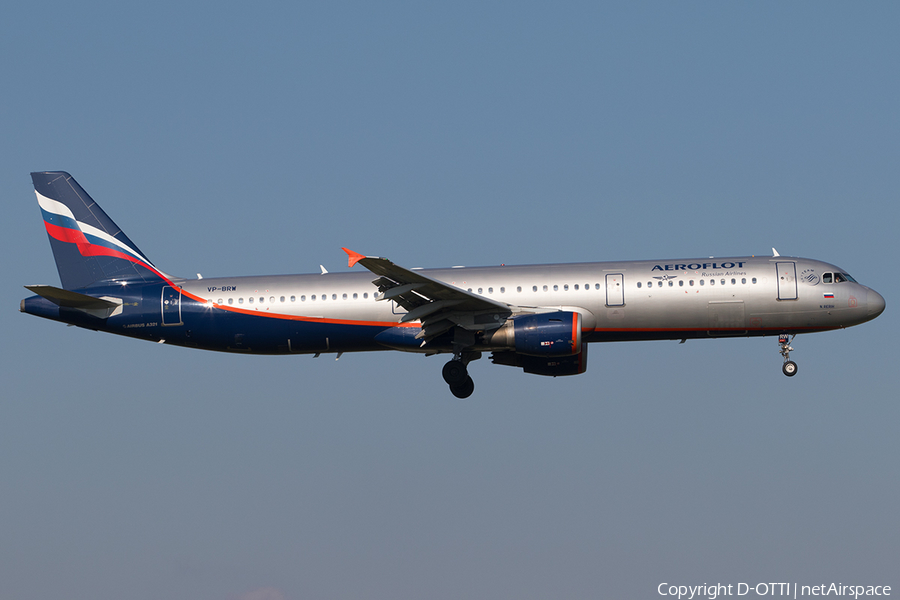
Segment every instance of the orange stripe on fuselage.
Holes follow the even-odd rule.
[[[213,308],[235,313],[266,318],[316,323],[351,325],[364,326],[389,327],[420,327],[420,324],[408,323],[354,320],[348,319],[336,319],[321,317],[311,317],[299,315],[291,315],[280,313],[263,312],[256,309],[252,310],[223,305],[212,303]],[[177,287],[173,286],[180,290],[183,295],[202,304],[210,304],[208,300]]]

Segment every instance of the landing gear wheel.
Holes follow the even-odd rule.
[[[797,372],[798,368],[796,363],[790,360],[790,352],[794,350],[790,345],[790,342],[796,334],[790,335],[786,333],[779,334],[780,353],[784,359],[783,367],[782,369],[784,374],[789,377],[794,376]]]
[[[446,383],[451,386],[451,388],[465,384],[468,377],[466,366],[462,361],[454,359],[445,364],[442,370],[442,375]]]
[[[450,388],[452,394],[458,398],[468,398],[474,391],[474,382],[471,377],[467,375],[465,381],[457,385],[451,385]]]

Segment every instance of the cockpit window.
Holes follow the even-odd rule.
[[[833,277],[832,273],[824,273],[822,277],[823,284],[824,283],[825,283],[829,284],[833,282]]]
[[[855,283],[857,283],[855,279],[848,274],[846,273],[841,273],[840,275],[847,281]]]
[[[835,283],[838,283],[846,281],[844,277],[843,277],[841,273],[835,273],[834,276]]]

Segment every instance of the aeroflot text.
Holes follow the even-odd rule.
[[[743,268],[744,262],[725,262],[720,264],[715,262],[711,263],[672,264],[656,265],[650,271],[667,271],[690,270],[707,270],[711,269],[715,270],[720,269],[724,270],[738,268]]]
[[[840,583],[823,584],[810,586],[793,583],[759,583],[754,585],[745,583],[731,584],[706,584],[693,586],[673,585],[664,582],[658,585],[657,592],[662,596],[672,596],[681,599],[706,598],[713,600],[720,596],[745,596],[752,593],[756,596],[787,596],[795,598],[803,596],[840,596],[857,598],[867,596],[891,596],[891,586],[844,585]]]

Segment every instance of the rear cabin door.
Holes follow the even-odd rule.
[[[606,275],[606,305],[611,307],[624,305],[624,297],[623,274],[619,273],[611,273]]]
[[[164,286],[162,292],[162,326],[182,325],[181,312],[181,290],[168,286]]]
[[[796,300],[798,297],[797,289],[796,268],[794,262],[777,262],[776,264],[778,279],[778,300]]]

